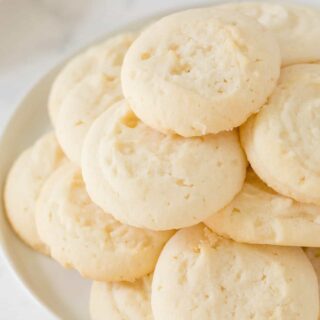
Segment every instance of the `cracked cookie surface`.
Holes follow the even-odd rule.
[[[192,225],[200,222],[229,203],[236,194],[240,191],[244,181],[247,163],[239,143],[237,132],[233,131],[196,138],[183,138],[176,135],[164,135],[151,129],[139,120],[129,108],[127,102],[123,100],[112,107],[99,117],[91,128],[86,138],[82,155],[82,169],[88,192],[93,200],[101,207],[115,216],[118,220],[131,225],[157,230],[175,229]]]
[[[198,225],[177,232],[169,241],[164,248],[160,256],[154,272],[152,287],[152,309],[156,320],[195,319],[207,320],[216,319],[232,320],[265,319],[284,320],[317,319],[319,310],[318,285],[316,275],[309,260],[301,248],[274,246],[241,244],[218,236],[203,225]]]
[[[240,125],[252,114],[259,110],[276,85],[280,70],[280,51],[274,36],[254,19],[237,13],[215,8],[203,8],[180,12],[163,18],[148,28],[133,42],[124,59],[121,77],[124,95],[139,118],[151,127],[165,133],[176,133],[185,137],[205,135],[231,129]]]
[[[130,227],[119,222],[92,202],[87,193],[79,168],[70,162],[66,162],[57,169],[49,178],[43,188],[37,203],[36,218],[37,227],[41,238],[50,248],[52,257],[66,267],[70,267],[79,271],[81,275],[87,278],[99,281],[132,281],[153,271],[154,266],[163,246],[173,233],[172,231],[158,232]]]

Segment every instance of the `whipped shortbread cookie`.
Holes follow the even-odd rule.
[[[251,165],[260,178],[276,191],[298,201],[320,205],[320,130],[319,126],[320,120],[319,110],[320,106],[320,65],[314,64],[304,64],[291,66],[283,69],[279,84],[267,103],[259,114],[250,118],[248,122],[241,128],[241,140]]]
[[[101,73],[97,73],[88,76],[72,89],[62,103],[60,112],[56,122],[56,130],[57,138],[67,157],[71,160],[79,165],[81,164],[81,152],[84,139],[89,129],[93,122],[101,113],[109,108],[112,104],[121,99],[123,100],[120,82],[120,78],[114,78],[111,82],[105,74]]]
[[[97,73],[104,75],[111,87],[113,83],[118,83],[122,63],[125,53],[137,35],[134,33],[123,33],[115,36],[95,46],[91,47],[84,52],[73,58],[68,62],[60,72],[54,82],[51,89],[48,106],[51,120],[54,126],[55,125],[62,105],[64,100],[71,90],[80,82],[89,75]]]
[[[153,319],[151,307],[151,287],[152,275],[148,275],[132,283],[126,282],[94,282],[91,289],[90,300],[90,312],[92,320],[138,320],[151,320]]]
[[[64,266],[76,269],[84,277],[98,281],[133,281],[153,271],[156,262],[162,248],[165,243],[173,233],[172,231],[160,232],[139,229],[122,224],[94,204],[90,199],[86,191],[81,175],[80,169],[70,162],[66,162],[57,169],[46,182],[38,199],[36,214],[36,222],[40,237],[50,248],[51,256]]]
[[[318,281],[318,284],[320,284],[320,248],[304,248],[304,250],[311,262],[316,273]],[[319,320],[320,318],[320,314],[318,318]],[[320,287],[319,288],[320,290]]]
[[[310,262],[301,248],[274,246],[241,244],[220,237],[202,225],[192,227],[178,231],[165,246],[160,256],[154,272],[151,299],[153,313],[156,320],[196,319],[207,320],[217,319],[230,320],[266,319],[283,320],[317,320],[319,309],[319,298],[317,278]]]
[[[316,44],[320,37],[320,11],[319,7],[305,7],[300,5],[294,4],[259,2],[243,2],[239,3],[232,3],[220,6],[220,8],[232,10],[249,16],[256,19],[260,23],[271,31],[278,41],[280,47],[283,65],[320,61],[320,46]]]
[[[246,170],[246,160],[238,140],[237,132],[233,131],[197,138],[183,138],[178,136],[165,135],[153,130],[140,121],[128,107],[127,102],[123,100],[114,105],[99,117],[91,127],[85,140],[82,156],[82,170],[88,192],[93,201],[106,211],[112,213],[117,220],[134,226],[157,230],[177,229],[195,224],[205,219],[228,204],[241,189],[244,181]]]
[[[229,10],[202,8],[176,13],[163,18],[149,27],[137,38],[129,49],[123,62],[122,75],[123,92],[137,116],[148,125],[164,133],[176,133],[185,137],[205,135],[231,129],[240,125],[253,113],[257,112],[274,89],[279,75],[281,61],[279,47],[274,36],[254,19]]]
[[[243,189],[234,199],[231,203],[208,219],[205,220],[205,224],[214,231],[220,235],[227,237],[239,242],[244,242],[258,244],[285,245],[294,246],[307,246],[320,247],[320,207],[312,204],[307,204],[298,202],[292,199],[281,195],[272,190],[257,177],[252,170],[249,169]]]
[[[35,206],[42,187],[45,182],[52,172],[61,164],[64,159],[63,153],[57,142],[53,133],[48,133],[43,136],[31,147],[22,153],[16,160],[10,170],[5,184],[4,199],[6,209],[7,217],[14,230],[23,241],[35,250],[45,254],[49,254],[48,248],[40,239],[36,228],[35,219]]]

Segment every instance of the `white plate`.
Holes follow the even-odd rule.
[[[0,204],[0,241],[4,254],[12,269],[25,287],[40,304],[46,308],[50,319],[58,318],[72,320],[89,320],[88,304],[91,281],[82,279],[75,271],[63,269],[58,263],[33,251],[23,244],[15,235],[8,224],[4,214],[3,200]],[[46,105],[50,87],[55,76],[61,67],[60,65],[42,78],[25,97],[18,106],[15,113],[9,122],[0,141],[0,194],[2,195],[5,178],[12,163],[21,151],[32,144],[41,134],[50,128]],[[114,33],[126,30],[132,30],[141,27],[159,16],[159,15],[130,25]],[[318,4],[318,0],[308,0],[303,3]],[[114,35],[109,33],[105,38]]]
[[[50,319],[83,320],[89,320],[88,306],[91,281],[82,279],[76,271],[64,269],[57,263],[51,259],[33,251],[18,239],[8,224],[6,219],[2,200],[0,204],[0,241],[4,255],[14,273],[33,297],[46,308]],[[7,173],[13,162],[22,150],[33,144],[36,139],[51,128],[47,110],[47,98],[52,83],[65,61],[42,78],[19,103],[14,114],[7,125],[0,142],[0,193],[2,199],[3,187]],[[133,30],[141,27],[154,19],[154,17],[127,26],[103,37],[105,39],[125,30]],[[88,47],[94,44],[92,42]],[[96,43],[103,39],[99,39]]]

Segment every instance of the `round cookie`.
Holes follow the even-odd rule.
[[[59,167],[50,177],[45,184],[38,200],[36,214],[36,222],[40,237],[49,246],[52,257],[65,267],[70,267],[79,271],[82,276],[98,281],[133,281],[153,271],[155,264],[164,244],[173,233],[172,231],[160,232],[139,229],[122,224],[94,204],[90,199],[86,191],[81,175],[80,169],[68,161]]]
[[[22,153],[16,160],[11,168],[6,181],[4,193],[4,200],[7,217],[11,225],[19,237],[27,244],[35,250],[45,254],[49,254],[48,248],[40,239],[36,228],[35,219],[35,213],[36,201],[40,193],[42,187],[46,180],[50,175],[59,165],[64,160],[64,156],[59,146],[53,133],[48,133],[40,138],[33,146]]]
[[[92,75],[88,76],[73,88],[66,97],[61,105],[61,108],[56,123],[56,130],[57,138],[67,157],[72,161],[80,165],[81,163],[81,152],[84,139],[90,127],[95,119],[104,111],[117,101],[123,98],[121,89],[120,78],[115,78],[112,82],[102,73],[97,73]]]
[[[88,49],[84,52],[73,58],[67,63],[58,75],[53,84],[50,92],[48,105],[50,117],[53,125],[55,125],[63,102],[70,91],[80,82],[89,75],[97,73],[104,74],[106,81],[109,81],[111,86],[115,82],[119,81],[120,70],[124,56],[137,34],[133,33],[125,33],[123,34],[117,35],[99,44]]]
[[[249,170],[243,189],[234,199],[231,203],[208,219],[204,220],[206,225],[219,235],[230,238],[238,242],[243,242],[257,244],[285,245],[290,246],[307,246],[320,247],[320,207],[310,204],[299,203],[292,199],[278,194],[268,187],[256,176],[252,170]]]
[[[220,6],[218,8],[229,9],[244,14],[256,19],[264,26],[272,32],[278,41],[280,48],[282,59],[282,64],[286,65],[312,62],[320,60],[320,46],[314,44],[320,39],[320,12],[319,8],[302,6],[294,4],[284,4],[261,2],[243,2],[241,3],[232,3]]]
[[[228,132],[197,138],[184,138],[177,136],[164,135],[151,129],[138,119],[128,107],[127,102],[123,100],[114,105],[99,117],[91,127],[85,140],[82,156],[82,170],[88,193],[94,202],[108,212],[112,213],[117,220],[138,227],[157,230],[177,229],[195,224],[205,219],[229,203],[241,189],[245,178],[246,168],[246,160],[238,140],[237,132]]]
[[[320,131],[319,127],[320,119],[319,109],[320,105],[320,92],[319,88],[320,78],[320,65],[314,64],[305,64],[292,66],[283,69],[279,84],[267,103],[259,114],[250,118],[248,122],[241,128],[241,140],[251,165],[260,178],[276,191],[298,201],[320,205],[320,154],[319,150],[320,142]]]
[[[153,319],[151,307],[151,287],[152,275],[148,275],[132,283],[124,282],[110,282],[108,283],[94,282],[91,289],[90,300],[90,312],[92,320],[140,320],[151,320]]]
[[[317,278],[311,264],[301,248],[274,246],[241,244],[220,237],[202,225],[192,227],[178,231],[165,246],[160,256],[154,272],[151,299],[153,313],[156,320],[193,319],[210,320],[214,319],[233,320],[262,319],[285,320],[316,320],[319,310],[319,302]]]
[[[280,72],[280,51],[274,36],[253,19],[229,10],[203,8],[179,12],[161,19],[147,29],[137,38],[129,49],[124,59],[121,77],[124,95],[138,117],[151,127],[165,133],[176,133],[186,137],[203,135],[228,130],[241,125],[253,113],[257,112],[274,89]]]

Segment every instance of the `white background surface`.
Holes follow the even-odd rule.
[[[91,41],[102,36],[109,31],[143,17],[172,8],[178,8],[190,4],[204,3],[204,1],[194,0],[0,0],[0,133],[14,109],[17,103],[33,84],[52,67],[77,50]],[[0,320],[44,320],[48,319],[45,312],[28,294],[14,276],[6,264],[4,259],[0,253]]]

